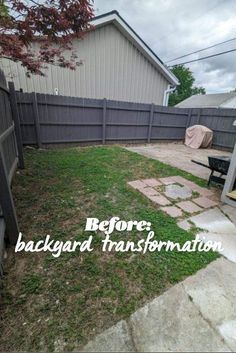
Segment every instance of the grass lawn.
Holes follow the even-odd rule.
[[[6,261],[6,272],[3,289],[2,323],[0,343],[1,351],[50,351],[61,349],[67,351],[80,348],[90,339],[119,320],[128,316],[140,306],[206,265],[219,255],[212,253],[196,253],[160,252],[143,254],[121,253],[102,253],[101,248],[102,233],[97,232],[94,236],[95,248],[92,253],[66,253],[57,258],[53,258],[50,253],[20,253],[14,254],[12,249]],[[151,222],[156,235],[156,239],[173,241],[183,243],[194,235],[181,230],[173,219],[162,212],[148,199],[127,185],[127,181],[145,178],[181,175],[205,187],[206,182],[189,174],[154,160],[149,159],[116,146],[39,151],[33,150],[25,150],[26,169],[17,173],[14,179],[13,189],[19,220],[20,229],[26,240],[38,240],[50,234],[53,239],[65,240],[74,239],[86,239],[90,233],[84,232],[86,217],[97,217],[102,221],[116,215],[125,220],[145,220]],[[112,233],[112,239],[134,240],[145,236],[137,231],[130,233]]]

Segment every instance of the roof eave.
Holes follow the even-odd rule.
[[[149,47],[138,35],[128,24],[119,14],[117,11],[112,11],[112,12],[102,15],[95,17],[92,21],[93,26],[98,27],[109,23],[113,23],[126,37],[134,43],[137,48],[141,51],[143,55],[147,57],[158,70],[164,75],[168,82],[175,86],[179,85],[179,81],[157,56]]]

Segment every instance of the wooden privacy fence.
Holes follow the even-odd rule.
[[[18,163],[22,169],[24,166],[21,138],[20,137],[20,127],[19,118],[17,112],[17,106],[14,88],[13,84],[10,84],[10,91],[7,87],[6,80],[1,70],[0,72],[0,115],[1,113],[0,122],[0,258],[1,258],[3,249],[5,228],[9,240],[11,244],[15,243],[19,234],[17,219],[13,200],[11,190],[11,182]]]
[[[106,100],[90,99],[42,94],[17,92],[17,99],[23,142],[25,144],[36,144],[40,147],[49,144],[74,143],[87,143],[136,142],[155,142],[161,140],[183,140],[186,128],[195,124],[201,124],[206,126],[214,131],[213,146],[232,149],[234,145],[236,137],[236,128],[232,126],[233,122],[236,117],[236,110],[232,109],[188,109],[169,107],[164,107],[155,105]]]

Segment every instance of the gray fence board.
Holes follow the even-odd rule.
[[[37,144],[37,136],[36,131],[40,130],[40,136],[42,144],[50,144],[95,142],[100,143],[120,141],[131,142],[135,141],[150,142],[155,142],[159,140],[183,140],[185,135],[185,131],[187,127],[197,124],[201,124],[206,126],[214,131],[213,145],[217,147],[233,148],[236,136],[236,128],[231,125],[236,118],[236,110],[232,109],[190,109],[158,106],[154,105],[107,100],[92,99],[41,94],[36,94],[39,126],[35,129],[32,95],[28,93],[17,92],[17,97],[24,144]]]
[[[23,166],[23,154],[20,155],[19,152],[22,153],[22,145],[20,145],[20,140],[16,140],[15,129],[15,125],[17,121],[13,122],[13,114],[17,112],[17,108],[16,101],[14,103],[14,97],[10,97],[10,93],[7,87],[5,78],[2,72],[0,70],[0,112],[1,116],[0,121],[0,193],[1,223],[2,225],[0,235],[0,244],[2,244],[4,235],[5,227],[6,226],[7,235],[10,243],[14,244],[15,243],[19,233],[16,213],[11,191],[11,182],[18,163],[18,156],[21,156],[22,168]],[[20,125],[18,120],[18,132],[20,133]],[[18,152],[17,144],[20,147]],[[13,108],[13,101],[15,106]],[[12,86],[12,87],[14,91],[14,86]],[[4,216],[4,222],[2,219]]]

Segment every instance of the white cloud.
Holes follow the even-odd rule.
[[[144,1],[138,0],[95,0],[95,4],[96,14],[101,14],[115,9],[119,11],[121,15],[131,26],[156,53],[163,61],[176,57],[231,38],[236,37],[236,0],[230,0],[148,0]],[[227,54],[188,65],[194,73],[196,80],[196,84],[204,86],[209,93],[218,92],[226,92],[236,87],[236,52]],[[236,47],[236,40],[232,42],[195,55],[180,59],[179,62],[185,61],[231,49]]]

